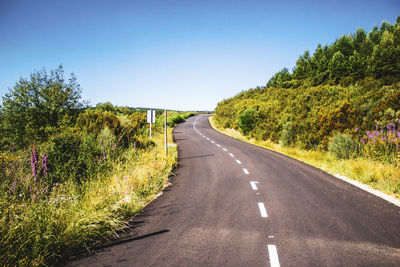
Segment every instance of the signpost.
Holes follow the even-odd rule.
[[[150,123],[150,140],[152,136],[152,123],[155,123],[155,119],[156,115],[155,114],[155,110],[148,110],[147,113],[147,123]]]
[[[165,119],[164,123],[165,131],[165,151],[166,157],[168,153],[168,149],[167,136],[167,111],[165,108]]]

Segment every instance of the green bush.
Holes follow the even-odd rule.
[[[185,119],[190,118],[188,117],[192,117],[196,115],[194,112],[188,112],[184,114],[181,116]]]
[[[347,135],[349,134],[336,133],[329,142],[328,145],[328,150],[334,154],[340,159],[346,159],[350,158],[353,154],[355,150],[355,143],[352,137],[353,136]]]
[[[184,122],[185,120],[181,115],[177,114],[173,116],[168,118],[168,123],[167,121],[168,126],[172,127],[176,125],[177,124]]]
[[[294,137],[293,124],[292,122],[286,122],[283,126],[280,142],[283,145],[281,146],[287,147],[291,145],[294,141],[295,135]]]
[[[245,135],[249,133],[253,129],[255,121],[254,117],[255,109],[251,108],[245,110],[239,115],[238,120],[238,124],[239,128]]]

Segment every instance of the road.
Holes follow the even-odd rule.
[[[400,208],[358,188],[310,166],[280,154],[233,139],[217,132],[210,127],[207,116],[196,116],[177,126],[174,131],[174,138],[178,145],[179,157],[179,166],[169,188],[162,195],[147,206],[132,222],[133,227],[128,234],[129,238],[98,250],[95,254],[70,263],[71,266],[400,266]]]

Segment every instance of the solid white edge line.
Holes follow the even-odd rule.
[[[258,190],[257,185],[255,185],[259,182],[255,181],[251,181],[250,183],[253,190]]]
[[[264,218],[268,217],[266,209],[264,205],[264,203],[260,202],[259,201],[258,205],[261,215],[261,217],[265,217]]]
[[[248,175],[249,173],[249,171],[245,168],[242,169],[244,173]]]
[[[365,184],[362,184],[362,183],[339,174],[336,173],[332,175],[337,178],[353,185],[376,196],[381,198],[399,207],[400,207],[400,200],[395,198],[393,195],[388,195],[382,192],[372,188],[369,186]]]
[[[268,249],[270,262],[270,266],[273,267],[280,267],[279,259],[278,256],[277,249],[275,245],[268,245]]]

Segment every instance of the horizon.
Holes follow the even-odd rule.
[[[279,2],[267,1],[220,1],[216,3],[212,1],[172,1],[115,1],[111,3],[104,1],[73,1],[63,2],[41,1],[1,1],[0,6],[0,33],[3,37],[0,48],[0,92],[3,97],[8,89],[13,87],[20,77],[27,78],[31,72],[44,68],[52,70],[63,64],[66,78],[73,72],[82,88],[82,100],[88,100],[91,106],[101,103],[109,102],[116,106],[141,107],[156,107],[160,109],[213,111],[218,102],[231,97],[245,90],[265,85],[275,73],[286,67],[291,71],[300,55],[307,50],[313,54],[318,45],[330,44],[344,34],[353,34],[361,27],[367,32],[384,21],[395,24],[400,4],[394,0],[376,1],[335,1],[327,3],[312,1],[301,3],[294,1]]]

